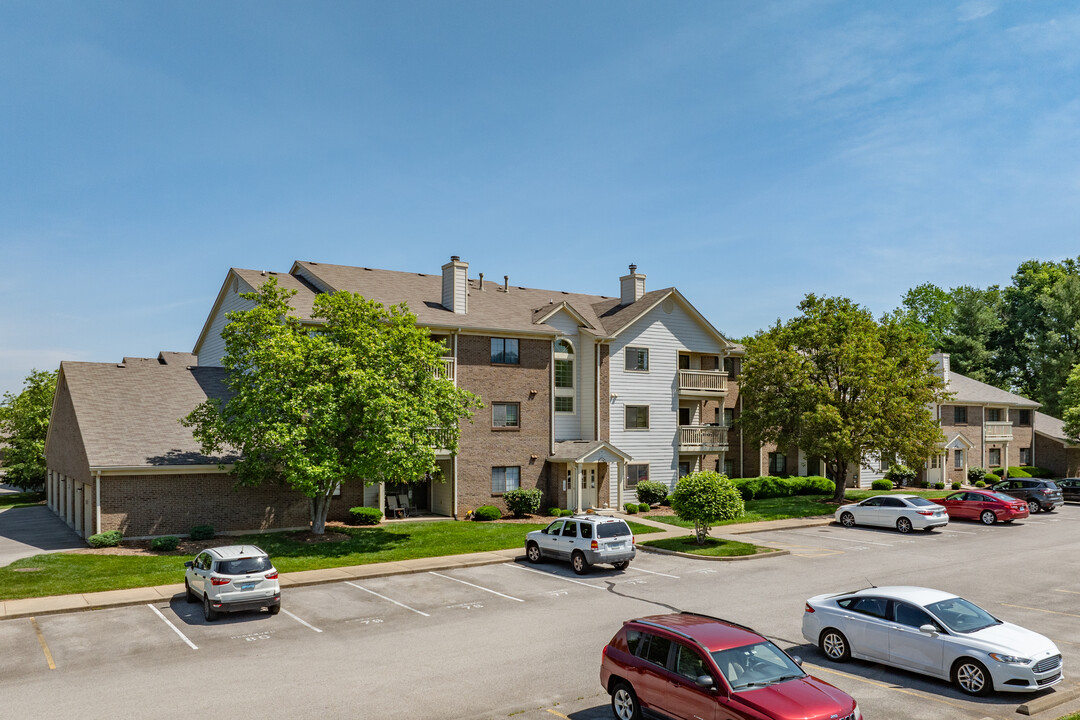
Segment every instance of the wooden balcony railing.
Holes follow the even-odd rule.
[[[727,427],[723,426],[679,426],[679,452],[726,452],[728,448]]]
[[[430,428],[434,434],[436,440],[434,446],[438,452],[447,453],[450,443],[450,431],[444,428]]]
[[[443,357],[438,365],[434,369],[435,377],[442,379],[446,379],[455,382],[456,378],[456,361],[454,357]]]
[[[984,439],[988,441],[1007,441],[1012,440],[1013,436],[1011,422],[984,422]]]
[[[688,370],[678,370],[678,390],[683,391],[721,395],[727,393],[727,373],[720,371]]]

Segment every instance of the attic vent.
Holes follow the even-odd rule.
[[[124,368],[127,366],[123,363],[117,363],[116,367],[119,368]]]
[[[372,268],[366,267],[364,267],[363,270],[368,271],[372,271]]]

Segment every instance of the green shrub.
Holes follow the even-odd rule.
[[[638,504],[630,502],[626,502],[624,505],[624,509],[627,514],[636,514],[638,511]]]
[[[898,464],[890,467],[886,473],[885,478],[891,481],[896,485],[910,485],[917,477],[917,470],[902,464]]]
[[[555,517],[560,517],[562,513],[562,508],[552,507],[548,509],[548,516]]]
[[[671,503],[671,500],[670,495],[662,499],[659,504],[662,506],[665,506],[670,507]]]
[[[975,487],[979,488],[983,488],[986,487],[986,482],[982,480],[979,480],[974,483]]]
[[[559,514],[563,517],[570,517],[574,515],[574,511],[570,509],[562,509]]]
[[[1000,477],[993,473],[988,473],[984,475],[984,481],[988,484],[992,484],[1000,481]]]
[[[974,482],[983,480],[987,472],[985,468],[977,466],[968,467],[967,474],[967,478],[969,482]]]
[[[383,513],[378,508],[359,506],[349,508],[352,523],[358,525],[376,525],[380,523],[383,518]]]
[[[647,503],[639,503],[638,507],[638,511],[642,513],[650,512],[651,506]]]
[[[680,519],[695,523],[695,535],[698,543],[703,545],[713,524],[738,517],[744,513],[745,509],[744,501],[739,490],[732,481],[725,476],[712,471],[698,471],[679,479],[672,496],[672,507]]]
[[[953,490],[957,490],[961,489],[962,485],[960,482],[952,482],[951,485],[951,489]]]
[[[92,535],[87,538],[87,543],[90,547],[97,548],[118,546],[122,542],[123,534],[119,531],[114,530]]]
[[[893,489],[893,484],[891,481],[884,479],[880,479],[878,480],[874,480],[871,484],[871,488],[874,490],[885,491],[889,491]]]
[[[942,490],[946,487],[944,482],[938,482],[934,484],[935,489]]]
[[[197,525],[190,528],[189,537],[193,540],[200,541],[212,539],[216,536],[215,530],[212,525]]]
[[[820,495],[825,494],[832,495],[835,491],[835,485],[833,481],[821,476],[811,476],[805,477],[793,476],[784,478],[772,476],[763,476],[750,478],[739,478],[732,481],[744,500],[761,499],[799,495]]]
[[[475,509],[473,513],[473,519],[477,521],[493,521],[501,518],[502,514],[500,510],[496,507],[491,505],[486,506],[481,506]]]
[[[1008,466],[1008,477],[1013,478],[1031,478],[1033,476],[1023,468],[1018,466]]]
[[[640,481],[636,488],[636,494],[639,501],[649,505],[657,504],[663,501],[668,495],[668,487],[664,483],[652,481]]]
[[[163,536],[159,537],[156,537],[151,540],[150,547],[152,550],[161,551],[172,551],[178,548],[180,539],[176,536]]]
[[[542,500],[542,491],[538,489],[516,489],[503,492],[503,499],[509,509],[515,518],[522,518],[526,516],[538,513]]]
[[[1020,469],[1028,473],[1030,477],[1044,479],[1052,478],[1054,474],[1052,471],[1046,468],[1035,466],[1021,466]],[[1010,468],[1010,475],[1011,477],[1013,468]]]

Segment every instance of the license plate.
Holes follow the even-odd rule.
[[[626,546],[624,542],[616,542],[614,543],[610,543],[607,547],[610,549],[620,549]]]
[[[241,591],[245,591],[254,590],[256,583],[254,582],[249,582],[245,583],[241,583],[240,587]]]

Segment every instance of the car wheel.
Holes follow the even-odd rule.
[[[992,681],[988,672],[984,665],[973,659],[965,658],[958,661],[953,667],[953,681],[961,691],[970,695],[982,696],[990,692],[992,688]]]
[[[996,516],[991,510],[986,510],[981,513],[980,518],[983,524],[988,525],[993,525],[996,521]]]
[[[198,601],[198,599],[191,589],[187,579],[185,577],[185,596],[186,602],[190,603],[194,603]]]
[[[821,633],[819,640],[819,647],[824,654],[831,660],[838,662],[846,662],[851,658],[850,649],[846,637],[839,631],[832,628],[828,628]]]
[[[629,565],[629,561],[628,560],[624,561],[613,563],[613,567],[617,570],[622,571],[626,569]]]
[[[211,606],[208,596],[204,596],[203,601],[203,611],[204,617],[207,622],[211,622],[217,619],[218,615],[218,612],[214,610]]]
[[[912,529],[912,524],[910,520],[906,517],[902,517],[897,520],[896,525],[896,529],[901,533],[909,533]]]
[[[526,552],[526,556],[529,562],[534,563],[539,563],[544,559],[537,543],[531,542],[527,544]]]
[[[641,716],[640,706],[633,690],[627,683],[617,683],[611,696],[611,705],[613,713],[618,720],[640,720]]]
[[[574,551],[571,557],[571,564],[575,573],[581,575],[586,573],[588,569],[588,563],[583,553],[579,551]]]
[[[1041,511],[1041,507],[1037,501],[1033,500],[1029,500],[1027,503],[1029,514],[1035,515]]]
[[[267,607],[269,614],[276,615],[280,612],[281,608],[280,601]]]
[[[845,527],[852,527],[856,524],[855,519],[852,513],[848,512],[845,512],[841,515],[840,520],[841,524]]]

